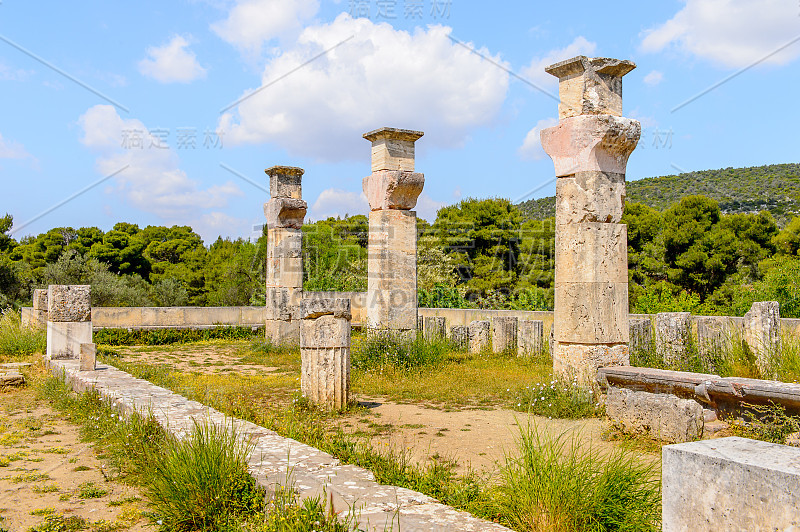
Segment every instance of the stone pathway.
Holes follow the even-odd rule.
[[[63,373],[76,392],[94,388],[123,413],[151,411],[160,424],[176,435],[186,434],[196,422],[233,425],[241,436],[250,438],[256,444],[249,460],[251,474],[268,489],[287,484],[287,478],[302,497],[325,494],[336,510],[346,512],[351,508],[357,511],[359,526],[368,531],[433,532],[473,532],[508,531],[506,527],[479,519],[438,502],[432,498],[405,488],[377,484],[371,471],[355,466],[341,464],[338,459],[315,448],[281,436],[255,424],[228,417],[216,410],[139,379],[108,365],[98,364],[96,371],[80,372],[78,360],[51,360],[51,371],[58,376]]]

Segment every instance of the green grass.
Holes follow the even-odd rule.
[[[359,370],[374,370],[389,367],[407,370],[438,367],[443,363],[447,354],[456,349],[447,339],[439,339],[425,340],[419,335],[413,338],[409,338],[391,331],[376,331],[369,334],[354,345],[352,351],[352,367]]]
[[[565,434],[551,436],[530,425],[521,429],[518,445],[519,455],[508,455],[497,489],[495,501],[498,513],[507,516],[510,525],[517,530],[564,532],[660,531],[661,498],[658,472],[653,465],[638,461],[636,454],[619,449],[606,456],[595,449],[582,446],[575,434],[570,438]]]
[[[147,330],[111,329],[101,329],[94,333],[94,342],[98,344],[104,344],[112,346],[144,345],[164,345],[213,340],[248,340],[264,335],[263,328],[254,330],[250,327],[231,327],[219,326],[208,329],[169,329]]]
[[[0,362],[19,359],[38,352],[44,352],[46,348],[46,336],[43,330],[21,326],[21,319],[19,313],[11,309],[3,310],[0,320]]]

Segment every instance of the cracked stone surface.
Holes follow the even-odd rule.
[[[240,436],[255,443],[249,458],[250,474],[269,491],[289,481],[302,497],[321,495],[324,490],[336,510],[346,510],[350,507],[357,509],[359,526],[368,531],[431,532],[479,532],[510,531],[506,527],[473,517],[467,513],[442,504],[429,496],[404,488],[377,484],[371,471],[356,466],[343,464],[331,455],[249,422],[230,417],[214,409],[121,371],[110,365],[98,364],[95,371],[81,371],[78,360],[51,360],[50,367],[52,374],[64,376],[73,389],[80,392],[94,388],[117,409],[126,414],[136,411],[145,413],[150,412],[163,427],[180,438],[188,434],[196,422],[206,422],[235,427]]]

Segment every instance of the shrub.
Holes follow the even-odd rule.
[[[444,359],[446,354],[454,349],[449,341],[445,339],[426,340],[419,335],[415,338],[410,338],[402,334],[391,331],[371,331],[360,345],[353,350],[352,361],[353,367],[364,370],[377,369],[388,366],[408,370],[438,366]]]
[[[46,348],[46,339],[44,331],[32,328],[22,327],[19,313],[10,309],[8,309],[2,312],[2,317],[0,317],[0,357],[19,358],[38,352],[43,352]]]
[[[168,329],[146,330],[112,329],[101,329],[93,334],[95,343],[113,346],[140,345],[165,345],[177,343],[184,343],[213,340],[248,340],[263,334],[263,329],[247,327],[231,327],[220,326],[208,329]]]
[[[731,426],[732,431],[739,436],[775,443],[784,444],[787,437],[792,433],[800,431],[800,417],[788,415],[783,406],[771,402],[767,405],[755,405],[747,403],[742,403],[743,410],[741,421],[734,422]]]
[[[574,419],[601,416],[603,410],[595,395],[594,391],[575,382],[552,380],[551,382],[531,385],[522,390],[516,400],[515,409],[525,412],[556,418]]]
[[[609,454],[601,454],[598,450],[582,446],[574,434],[570,439],[564,434],[554,436],[538,431],[534,424],[520,430],[518,444],[519,458],[507,455],[498,489],[496,502],[500,514],[504,515],[511,526],[518,530],[545,530],[557,532],[655,531],[660,530],[661,498],[658,477],[654,466],[638,462],[637,455],[618,448]]]

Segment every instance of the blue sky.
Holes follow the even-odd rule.
[[[628,180],[693,170],[798,162],[797,89],[800,84],[800,4],[795,0],[697,0],[646,2],[481,2],[462,0],[211,0],[59,3],[30,0],[1,0],[0,13],[0,165],[2,210],[14,215],[16,239],[59,226],[111,228],[118,220],[147,225],[191,224],[209,243],[218,236],[249,237],[263,220],[262,204],[268,200],[266,168],[276,164],[305,168],[303,188],[311,219],[367,212],[360,181],[369,171],[369,144],[360,134],[384,126],[418,129],[427,133],[417,144],[417,170],[426,174],[426,186],[416,210],[432,222],[437,208],[470,197],[505,197],[516,201],[555,194],[552,163],[538,145],[538,131],[555,123],[557,84],[542,68],[577,54],[632,59],[639,67],[623,79],[625,115],[642,121],[643,136],[628,165]]]

